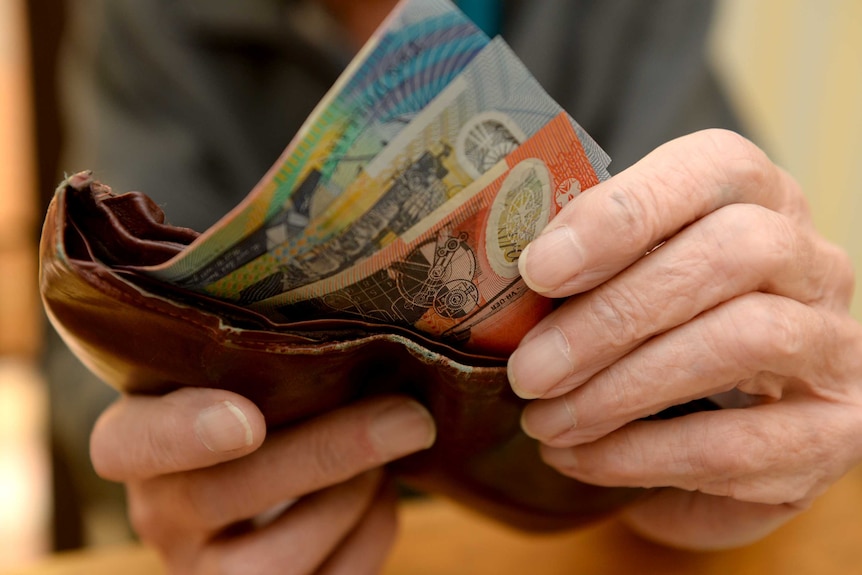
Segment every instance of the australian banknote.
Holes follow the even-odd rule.
[[[373,150],[366,147],[377,142],[382,150],[387,138],[404,126],[413,115],[423,109],[469,62],[490,40],[447,0],[404,0],[385,21],[314,111],[281,156],[243,202],[202,235],[187,249],[166,263],[146,270],[156,278],[186,287],[206,285],[266,251],[269,244],[282,240],[267,235],[266,223],[279,218],[298,230],[313,210],[324,210],[339,190],[326,187],[341,161],[346,161],[355,142],[363,142],[363,155],[374,156]]]
[[[517,260],[524,248],[575,195],[599,181],[568,115],[561,113],[462,192],[384,248],[350,268],[328,278],[250,305],[256,310],[278,321],[287,322],[316,317],[349,317],[412,329],[463,347],[496,353],[509,353],[532,326],[551,309],[551,301],[527,289],[518,273]]]
[[[490,43],[424,110],[360,171],[323,213],[307,223],[302,233],[291,234],[280,218],[267,225],[269,236],[288,238],[283,243],[272,245],[269,251],[205,287],[204,291],[218,297],[248,303],[267,298],[339,272],[382,248],[464,189],[483,173],[499,162],[563,110],[541,87],[502,39],[497,38]]]

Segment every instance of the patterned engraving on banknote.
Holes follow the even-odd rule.
[[[452,193],[443,180],[448,171],[443,161],[451,155],[451,147],[444,143],[437,154],[427,151],[393,177],[390,186],[371,211],[364,214],[352,223],[339,235],[322,244],[287,261],[278,270],[241,291],[239,302],[245,305],[253,303],[339,272],[384,246],[444,202]]]
[[[456,144],[456,155],[461,164],[473,178],[477,178],[503,159],[526,139],[524,132],[519,128],[518,124],[506,115],[496,110],[478,114],[469,120],[460,131]]]
[[[452,281],[446,284],[437,292],[434,302],[434,308],[437,313],[444,318],[455,319],[461,318],[467,316],[477,307],[479,299],[479,292],[477,287],[470,281],[461,279]]]
[[[556,205],[561,209],[574,199],[582,190],[581,184],[576,177],[570,177],[557,185],[554,196]]]
[[[515,278],[518,274],[517,260],[526,246],[542,229],[548,222],[550,212],[551,192],[551,175],[545,163],[535,158],[531,158],[522,161],[512,169],[503,184],[491,208],[486,229],[486,254],[491,267],[502,278]]]
[[[294,314],[299,310],[309,313],[313,308],[327,316],[354,315],[370,321],[393,323],[406,326],[412,326],[431,309],[442,317],[453,319],[466,317],[476,309],[479,303],[479,292],[474,282],[478,267],[475,252],[468,246],[466,232],[454,237],[442,230],[436,238],[420,244],[402,260],[356,283],[335,292],[303,302],[292,308],[285,308],[285,312]]]
[[[296,192],[289,203],[289,208],[278,214],[263,226],[250,233],[244,238],[192,274],[181,280],[174,282],[179,286],[194,289],[199,288],[219,279],[231,271],[265,254],[276,246],[300,234],[309,221],[309,202],[313,191],[318,184],[321,172],[311,168],[299,185]],[[270,278],[264,278],[263,282]]]

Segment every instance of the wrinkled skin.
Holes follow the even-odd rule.
[[[762,537],[807,506],[862,458],[862,328],[848,313],[854,277],[849,257],[815,232],[804,197],[797,183],[746,139],[727,131],[709,130],[666,143],[630,169],[578,196],[523,253],[518,265],[529,286],[544,295],[569,299],[526,336],[508,363],[513,390],[530,401],[521,418],[525,431],[542,442],[542,458],[567,476],[599,485],[665,488],[628,510],[623,517],[636,531],[662,543],[691,548],[717,548],[744,544]],[[715,395],[728,409],[699,413],[667,421],[641,421],[643,417],[690,399]]]
[[[396,495],[379,466],[393,459],[433,444],[435,429],[429,413],[413,401],[403,397],[383,397],[354,404],[305,423],[267,436],[262,414],[249,400],[232,393],[219,390],[186,388],[162,397],[123,397],[102,415],[91,437],[91,455],[96,470],[102,477],[126,483],[132,524],[143,541],[161,552],[168,572],[175,575],[342,574],[377,574],[396,535]]]
[[[744,544],[760,538],[803,509],[860,459],[862,448],[862,327],[847,313],[854,279],[848,257],[815,233],[799,186],[751,143],[727,131],[705,131],[668,143],[627,171],[583,193],[569,204],[520,258],[521,271],[531,287],[546,295],[570,298],[527,336],[509,362],[514,391],[531,400],[523,414],[523,428],[542,442],[544,460],[565,474],[597,485],[662,487],[623,513],[623,520],[643,535],[666,544],[692,548],[717,548]],[[244,397],[218,390],[184,389],[162,397],[123,397],[102,415],[91,437],[91,457],[100,476],[127,484],[132,523],[143,540],[160,551],[171,575],[302,573],[362,575],[379,572],[396,532],[395,497],[379,466],[434,443],[434,426],[427,412],[407,398],[385,397],[364,401],[268,436],[261,412]],[[645,416],[690,399],[718,395],[737,407],[664,421],[641,421]]]

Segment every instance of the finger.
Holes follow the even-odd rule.
[[[670,488],[659,490],[627,507],[621,514],[621,518],[629,527],[642,536],[666,546],[704,551],[725,549],[743,546],[760,540],[804,510],[807,506],[794,504],[774,505],[743,502],[727,497],[720,497]]]
[[[270,574],[283,573],[288,565],[291,573],[313,573],[353,530],[366,513],[378,490],[382,474],[380,470],[374,470],[341,484],[304,498],[285,512],[282,516],[263,528],[235,537],[215,541],[204,549],[195,565],[194,573],[206,574],[217,573],[227,575]]]
[[[317,571],[317,575],[374,575],[381,572],[386,560],[388,551],[393,545],[397,531],[397,520],[396,511],[397,495],[392,485],[384,486],[360,523],[341,543],[323,567]]]
[[[560,297],[585,291],[603,282],[631,264],[657,245],[691,223],[724,206],[736,203],[756,204],[785,215],[800,225],[810,226],[806,201],[796,182],[776,166],[755,146],[740,136],[727,131],[707,130],[675,140],[658,148],[631,168],[579,195],[560,212],[537,239],[528,246],[519,258],[519,269],[527,284],[537,292],[553,297]]]
[[[860,459],[858,440],[861,419],[860,408],[823,401],[787,399],[780,402],[747,408],[698,413],[663,421],[637,421],[594,442],[569,448],[541,447],[543,460],[562,473],[588,483],[607,486],[651,487],[672,487],[750,502],[776,505],[811,501]]]
[[[112,405],[100,416],[91,434],[90,449],[92,462],[97,473],[104,478],[116,481],[138,480],[165,474],[210,466],[248,454],[261,445],[266,433],[265,421],[259,409],[248,399],[224,390],[196,388],[184,388],[163,396],[124,396]]]
[[[650,337],[691,320],[702,312],[741,294],[756,291],[778,294],[804,302],[844,311],[849,303],[853,284],[852,267],[842,252],[813,234],[794,225],[786,217],[757,206],[739,204],[721,209],[679,233],[660,248],[604,284],[569,301],[554,313],[543,319],[525,338],[510,360],[510,374],[515,392],[526,398],[557,395],[578,385]]]
[[[848,317],[837,317],[787,298],[759,293],[752,293],[731,300],[699,316],[692,321],[650,340],[593,377],[585,384],[559,397],[531,402],[523,411],[522,426],[527,434],[551,446],[562,447],[593,441],[633,421],[694,399],[714,395],[737,387],[754,396],[776,400],[787,394],[802,393],[810,396],[862,403],[860,391],[846,383],[852,374],[862,372],[862,361],[853,350],[860,348],[860,328]]]
[[[130,499],[133,521],[139,531],[161,530],[164,525],[181,523],[183,530],[211,532],[218,531],[229,525],[258,515],[287,500],[295,499],[345,481],[361,473],[413,452],[429,447],[435,439],[435,428],[430,414],[414,400],[405,397],[389,396],[363,401],[329,413],[292,428],[271,435],[260,449],[239,460],[227,462],[217,467],[156,478],[135,486],[134,497]]]

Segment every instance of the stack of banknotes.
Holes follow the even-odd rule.
[[[466,349],[504,354],[514,349],[523,334],[550,310],[551,302],[528,290],[518,273],[517,260],[524,248],[574,195],[607,177],[608,156],[542,88],[501,38],[489,38],[447,0],[402,0],[323,99],[271,169],[241,203],[175,258],[146,270],[155,278],[257,311],[279,324],[318,318],[343,318],[400,326]]]

